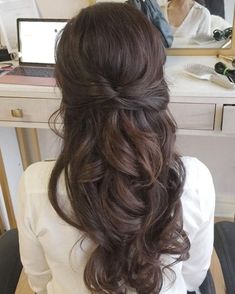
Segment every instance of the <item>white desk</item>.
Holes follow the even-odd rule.
[[[175,117],[180,129],[190,134],[225,135],[235,134],[235,126],[229,124],[235,116],[235,90],[228,90],[207,81],[203,81],[192,78],[186,75],[183,71],[184,65],[191,62],[196,63],[208,64],[213,66],[217,59],[210,57],[168,57],[168,61],[166,65],[166,78],[169,84],[171,99],[170,108]],[[60,103],[61,97],[59,90],[56,88],[19,85],[10,85],[0,84],[0,101],[1,105],[0,112],[0,126],[23,128],[48,128],[47,122],[51,113],[57,109]],[[17,118],[12,116],[11,111],[15,109],[22,109],[22,117]]]
[[[200,63],[213,66],[218,60],[212,57],[203,57],[168,57],[166,68],[166,77],[168,81],[170,90],[171,98],[170,108],[174,116],[179,127],[179,134],[194,136],[204,136],[211,137],[215,136],[226,137],[230,137],[235,136],[235,90],[228,90],[207,81],[203,81],[192,78],[183,73],[183,68],[186,63]],[[40,160],[40,151],[38,147],[36,132],[36,128],[48,128],[47,122],[50,114],[56,110],[60,104],[61,96],[57,88],[41,87],[17,85],[8,85],[0,84],[0,126],[17,128],[17,133],[18,139],[21,149],[21,154],[25,166],[30,162],[36,160]],[[31,146],[33,146],[33,159],[28,158],[27,149],[27,141],[24,140],[24,128],[31,128]],[[11,110],[22,109],[22,117],[13,117]],[[30,155],[32,158],[32,149]]]

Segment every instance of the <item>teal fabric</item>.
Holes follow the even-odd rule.
[[[173,40],[173,34],[171,28],[169,24],[166,20],[163,14],[159,5],[156,0],[129,0],[126,2],[134,6],[139,10],[142,11],[153,24],[153,25],[157,27],[161,33],[164,46],[168,48],[171,47]]]

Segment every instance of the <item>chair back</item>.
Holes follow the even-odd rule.
[[[15,294],[15,292],[18,282],[22,270],[22,266],[20,258],[18,238],[18,233],[17,229],[12,229],[0,236],[0,294]]]
[[[214,247],[220,262],[226,288],[226,294],[235,294],[235,222],[223,221],[215,224],[214,239]]]

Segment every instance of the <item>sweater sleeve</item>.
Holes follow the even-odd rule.
[[[35,215],[34,208],[31,203],[31,198],[26,188],[27,184],[27,169],[21,178],[19,185],[18,191],[17,206],[17,223],[19,234],[19,239],[20,253],[23,266],[25,272],[28,278],[29,283],[33,291],[39,294],[47,294],[47,285],[51,278],[51,273],[47,263],[46,258],[44,254],[43,249],[39,241],[32,228],[33,228],[32,220],[34,219]]]

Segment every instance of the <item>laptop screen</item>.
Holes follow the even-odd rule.
[[[58,33],[63,29],[67,22],[66,20],[50,19],[17,19],[18,42],[20,62],[21,64],[25,63],[38,64],[55,64],[55,43]]]

